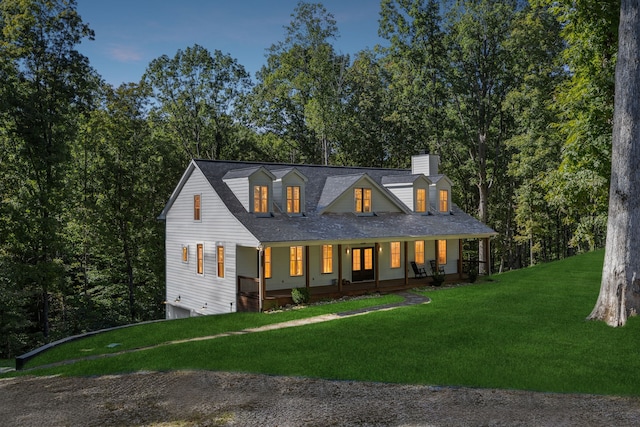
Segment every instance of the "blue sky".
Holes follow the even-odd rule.
[[[124,82],[138,82],[150,61],[164,54],[173,57],[178,50],[198,44],[212,52],[217,49],[232,56],[251,73],[252,77],[266,63],[265,50],[275,43],[284,39],[284,26],[289,24],[298,0],[160,0],[77,0],[77,8],[82,18],[95,32],[95,41],[84,40],[79,47],[80,51],[89,58],[92,65],[108,83],[117,86]],[[380,0],[326,0],[321,2],[336,19],[340,37],[332,43],[338,52],[352,54],[385,42],[377,36]]]

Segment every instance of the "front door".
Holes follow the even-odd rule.
[[[352,282],[365,281],[370,281],[374,280],[374,248],[370,247],[371,248],[354,248],[352,251]]]

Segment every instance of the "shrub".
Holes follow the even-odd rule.
[[[292,299],[295,304],[305,304],[309,302],[310,300],[310,294],[309,289],[305,287],[306,288],[296,288],[292,289],[291,293]]]
[[[445,280],[446,275],[437,271],[432,275],[432,280],[433,286],[441,286]]]
[[[478,271],[477,267],[473,266],[470,265],[467,270],[468,279],[469,283],[473,283],[477,280],[478,276]]]

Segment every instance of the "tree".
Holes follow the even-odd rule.
[[[514,73],[519,76],[519,84],[507,96],[504,108],[513,118],[514,136],[505,142],[511,152],[508,173],[513,185],[513,215],[508,215],[502,238],[506,245],[502,253],[502,262],[511,268],[535,264],[537,260],[547,260],[559,257],[554,242],[558,234],[559,214],[547,201],[546,178],[559,166],[561,141],[556,128],[548,126],[557,120],[557,110],[553,108],[555,88],[568,77],[559,58],[563,48],[563,42],[560,36],[560,25],[545,6],[530,6],[519,13],[508,43],[515,52]],[[523,258],[523,247],[528,247],[528,263]]]
[[[173,183],[180,177],[178,147],[155,139],[147,115],[150,98],[147,86],[131,83],[115,88],[103,86],[104,102],[91,115],[84,128],[76,160],[77,170],[75,182],[79,193],[76,197],[78,205],[72,218],[77,228],[83,230],[76,253],[83,253],[84,237],[90,238],[89,260],[85,261],[86,270],[83,274],[87,283],[85,287],[95,311],[100,311],[111,324],[153,319],[162,314],[162,302],[164,279],[164,240],[163,225],[154,219],[171,194]],[[84,146],[89,158],[86,164],[83,156]],[[83,185],[85,172],[91,181]]]
[[[393,146],[389,147],[390,157],[408,159],[422,149],[435,153],[441,150],[447,117],[446,112],[447,99],[445,75],[447,55],[445,44],[446,35],[440,12],[441,2],[434,0],[383,0],[381,4],[379,35],[390,41],[390,47],[383,49],[384,56],[381,61],[386,72],[390,75],[387,89],[390,107],[384,119],[394,129]],[[403,164],[394,166],[407,166]]]
[[[601,320],[612,326],[623,326],[629,317],[637,315],[640,307],[640,170],[637,166],[640,161],[640,63],[637,59],[640,55],[640,7],[636,0],[622,0],[620,10],[619,38],[615,80],[615,92],[611,170],[611,175],[605,256],[601,286],[599,297],[589,319]]]
[[[349,63],[349,56],[337,54],[329,41],[337,37],[338,32],[334,18],[322,5],[300,2],[295,9],[291,23],[286,28],[285,40],[270,46],[266,65],[257,74],[258,82],[251,95],[251,119],[255,128],[263,132],[273,133],[290,145],[291,157],[310,163],[329,163],[336,137],[335,133],[342,110],[345,73]]]
[[[66,252],[62,218],[67,202],[66,178],[70,159],[70,144],[77,131],[77,119],[88,104],[94,78],[87,59],[76,50],[76,45],[86,38],[92,39],[93,33],[77,14],[75,0],[3,0],[0,4],[0,70],[4,74],[1,107],[7,133],[5,141],[12,162],[3,164],[2,174],[19,184],[7,191],[10,241],[4,242],[6,259],[11,261],[11,281],[26,294],[30,293],[32,319],[36,319],[40,333],[48,341],[50,334],[50,304],[52,294],[60,293],[65,285],[64,256]]]
[[[572,230],[571,246],[575,251],[592,250],[603,245],[606,232],[608,194],[610,170],[612,125],[614,94],[614,72],[616,60],[617,38],[620,4],[620,0],[609,0],[596,2],[567,0],[537,0],[549,5],[562,26],[562,34],[567,44],[562,56],[571,77],[556,88],[554,104],[558,120],[552,124],[559,132],[563,140],[560,162],[555,171],[548,176],[546,186],[550,203],[563,214],[563,220]]]
[[[344,165],[353,165],[379,167],[389,166],[390,162],[403,160],[391,155],[393,137],[390,133],[393,126],[385,119],[389,112],[389,104],[387,88],[389,84],[389,76],[373,51],[362,51],[356,55],[352,65],[348,69],[346,73],[344,94],[345,102],[342,117],[338,125],[338,137],[335,146],[334,163]]]
[[[195,158],[219,159],[226,157],[226,150],[234,131],[234,110],[240,97],[250,86],[250,78],[243,66],[230,56],[216,49],[212,55],[204,48],[198,45],[183,50],[179,50],[173,58],[164,55],[152,61],[149,65],[143,79],[153,90],[153,94],[157,101],[157,106],[154,110],[155,118],[167,127],[168,132],[182,147],[186,161]]]
[[[444,157],[448,159],[450,175],[454,176],[457,182],[466,184],[462,188],[472,194],[467,184],[475,186],[477,215],[482,222],[491,224],[490,205],[491,189],[501,183],[509,184],[506,175],[509,156],[504,143],[513,134],[512,119],[503,109],[507,94],[518,85],[517,77],[514,72],[515,53],[507,42],[513,28],[517,7],[516,1],[483,0],[479,1],[458,1],[449,13],[448,24],[448,59],[450,66],[447,77],[451,107],[449,111],[454,126],[446,136],[447,143],[442,146]],[[503,200],[511,198],[511,189],[507,186],[498,193]],[[484,241],[480,241],[480,262],[485,261]]]

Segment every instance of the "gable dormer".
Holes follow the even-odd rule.
[[[431,182],[424,174],[415,174],[413,175],[396,175],[386,176],[382,178],[382,183],[384,187],[392,193],[412,211],[418,213],[427,214],[429,211],[429,197]]]
[[[452,184],[446,175],[438,175],[429,177],[432,183],[430,186],[429,198],[432,203],[432,211],[436,213],[450,213],[451,209],[451,192]]]
[[[272,211],[273,195],[273,182],[276,178],[272,173],[262,166],[257,166],[250,168],[231,170],[224,175],[223,180],[242,204],[248,212],[254,213],[260,215],[271,215]]]
[[[409,212],[405,206],[384,188],[379,185],[368,174],[364,174],[331,176],[326,179],[318,205],[318,212],[323,213],[353,213],[357,215],[373,215],[377,212]]]
[[[304,214],[306,200],[305,200],[307,177],[295,168],[288,168],[271,171],[276,178],[273,182],[273,187],[274,201],[280,208],[281,212],[294,216]]]
[[[451,192],[452,182],[443,174],[439,174],[440,156],[431,154],[421,154],[412,157],[412,174],[422,174],[428,177],[431,182],[429,189],[428,199],[431,212],[436,213],[450,213],[451,209]]]

